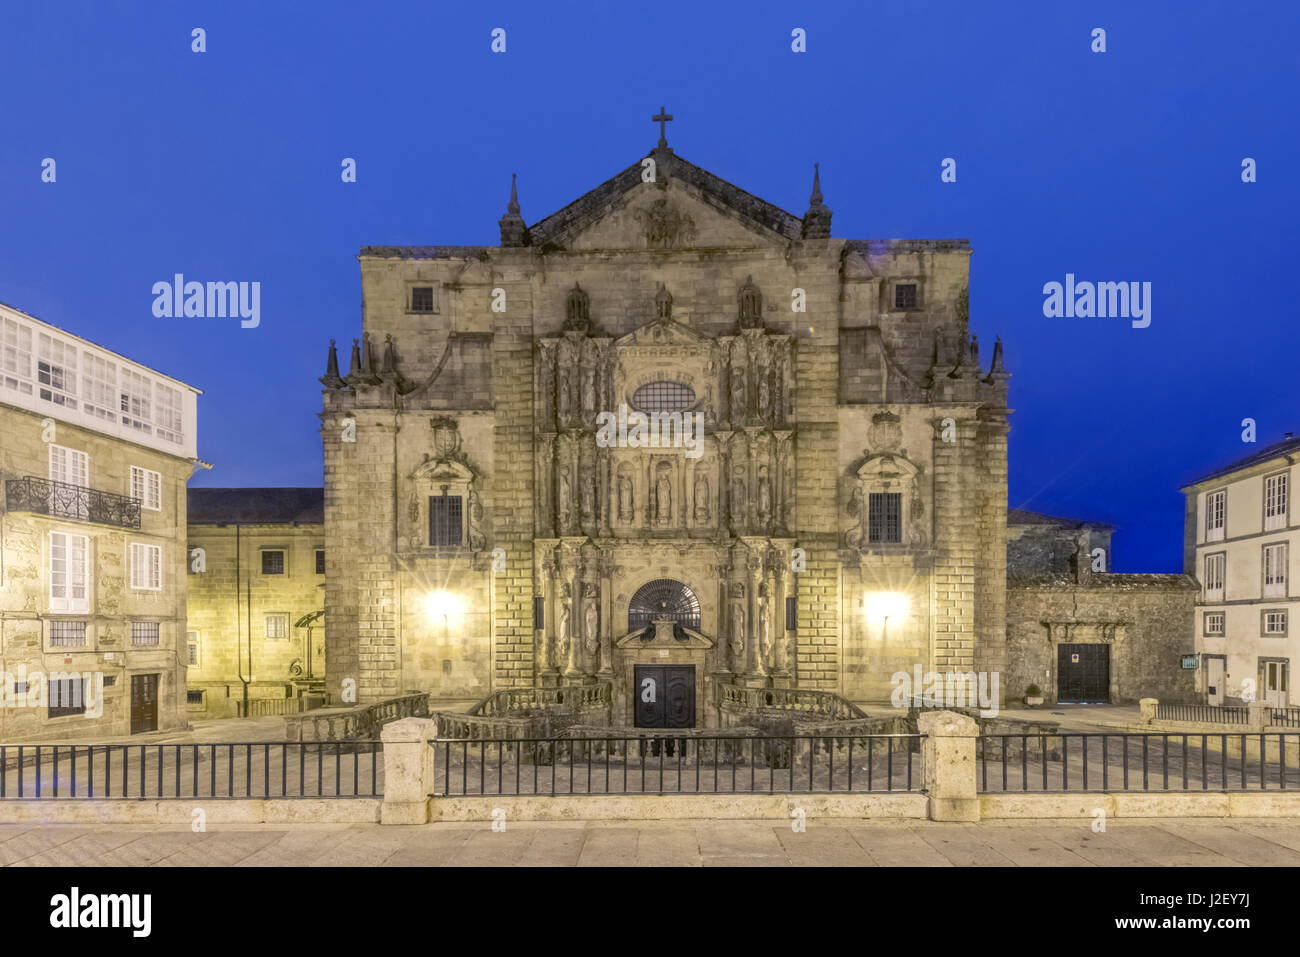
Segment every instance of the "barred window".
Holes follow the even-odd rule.
[[[917,305],[917,285],[914,283],[900,283],[895,286],[895,309],[914,309]]]
[[[315,550],[315,571],[317,575],[322,575],[326,573],[325,556],[325,552],[322,548]]]
[[[197,631],[189,631],[187,634],[187,666],[196,666],[200,665],[200,633]]]
[[[433,288],[428,286],[411,287],[411,311],[419,313],[430,313],[434,311],[434,303]]]
[[[870,493],[868,502],[869,542],[888,543],[901,542],[901,493]]]
[[[261,574],[266,575],[285,575],[285,551],[268,549],[261,552]]]
[[[204,705],[204,690],[187,690],[186,695],[187,701],[187,705]]]
[[[131,626],[131,641],[134,646],[157,646],[159,642],[160,629],[158,621],[132,621]]]
[[[68,647],[81,647],[86,645],[87,639],[86,620],[53,619],[49,622],[50,628],[50,642],[51,646]]]
[[[1203,631],[1206,636],[1223,636],[1225,633],[1225,612],[1208,612],[1204,614],[1204,626]]]
[[[639,387],[632,396],[632,403],[635,409],[645,412],[670,412],[686,410],[695,403],[696,395],[691,387],[679,382],[664,379],[652,381]]]
[[[462,496],[441,495],[429,497],[429,546],[460,546],[463,540],[462,531]]]
[[[86,710],[86,678],[69,678],[48,681],[48,716],[52,718],[64,716],[84,714]]]

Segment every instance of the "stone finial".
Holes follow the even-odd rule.
[[[348,383],[352,384],[361,378],[361,357],[359,339],[354,338],[352,346],[350,362],[350,369],[347,378]]]
[[[354,339],[349,373],[345,380],[348,385],[354,387],[361,384],[376,384],[381,381],[375,374],[371,351],[369,333],[363,332],[361,339]]]
[[[501,240],[501,247],[521,247],[529,245],[528,229],[520,213],[520,207],[517,196],[516,174],[512,173],[511,191],[506,213],[499,221]]]
[[[752,276],[747,276],[746,280],[739,293],[739,323],[741,328],[757,328],[763,326],[762,313],[762,298],[758,287],[753,283]]]
[[[566,316],[564,330],[570,330],[586,331],[590,328],[589,299],[588,294],[575,282],[574,286],[568,293],[566,299]]]
[[[335,340],[331,338],[329,348],[325,375],[318,380],[327,388],[336,389],[343,387],[344,383],[339,373],[337,349]]]
[[[991,365],[986,381],[992,383],[1004,381],[1011,376],[1005,368],[1003,356],[1003,345],[999,336],[995,342]]]
[[[803,219],[801,235],[805,239],[822,239],[830,237],[832,212],[824,203],[820,185],[819,170],[819,164],[814,163],[814,178],[809,208]]]
[[[381,369],[381,376],[388,377],[395,375],[395,359],[393,338],[391,334],[387,334],[386,337]]]

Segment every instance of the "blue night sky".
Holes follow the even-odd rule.
[[[316,415],[328,338],[347,342],[360,331],[359,246],[366,244],[496,244],[511,172],[519,172],[523,217],[532,224],[647,153],[658,136],[649,116],[663,103],[674,116],[668,141],[681,156],[798,215],[805,212],[814,160],[840,238],[968,237],[972,243],[971,320],[986,365],[995,335],[1003,336],[1011,379],[1010,505],[1117,524],[1115,571],[1180,571],[1183,481],[1258,447],[1241,444],[1241,419],[1255,417],[1262,445],[1299,426],[1293,239],[1299,195],[1296,108],[1300,4],[1151,2],[676,3],[48,3],[4,10],[0,49],[6,79],[0,91],[0,300],[201,388],[199,455],[215,465],[192,485],[320,485],[323,471]],[[238,320],[155,319],[151,286],[179,271],[196,280],[261,281],[261,327],[241,330]],[[1152,324],[1144,330],[1118,319],[1045,319],[1042,286],[1070,272],[1082,280],[1152,282]],[[341,158],[357,159],[358,183],[340,182]],[[958,182],[940,183],[942,158],[957,158]],[[190,52],[191,28],[207,29],[207,53]],[[1241,183],[1242,158],[1258,160],[1258,183]],[[489,51],[492,28],[507,29],[507,53]],[[792,28],[807,30],[808,53],[790,52]],[[1090,52],[1092,28],[1106,28],[1107,53]],[[43,158],[57,160],[57,183],[41,183]]]

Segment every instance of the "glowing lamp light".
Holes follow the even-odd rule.
[[[906,594],[894,592],[878,592],[867,595],[864,604],[864,611],[868,620],[874,623],[883,623],[890,620],[897,622],[907,614],[909,604]]]
[[[426,616],[433,620],[441,619],[445,621],[448,616],[457,615],[463,606],[459,597],[444,590],[438,590],[425,595],[424,604]]]

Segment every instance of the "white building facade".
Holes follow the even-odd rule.
[[[1293,664],[1300,662],[1300,597],[1294,585],[1300,538],[1300,519],[1293,506],[1300,441],[1289,433],[1285,439],[1201,478],[1183,489],[1187,502],[1184,557],[1185,572],[1194,575],[1202,587],[1196,615],[1196,646],[1200,660],[1198,689],[1209,704],[1237,704],[1254,700],[1283,708],[1292,701]]]

